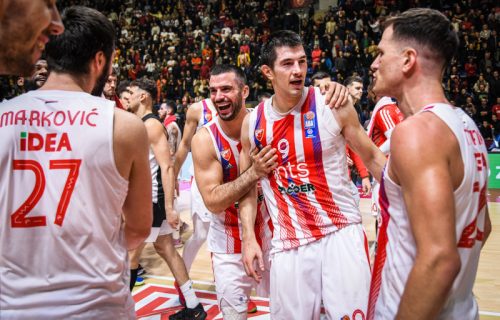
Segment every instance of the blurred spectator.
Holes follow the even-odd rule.
[[[500,61],[499,39],[497,35],[498,23],[495,2],[491,0],[473,1],[434,1],[428,0],[407,2],[401,1],[342,1],[326,10],[319,11],[317,7],[309,7],[302,11],[289,8],[289,2],[282,0],[252,1],[223,1],[201,0],[171,1],[164,0],[144,1],[120,1],[58,0],[57,5],[62,9],[73,3],[85,3],[105,13],[115,27],[118,38],[113,65],[116,70],[117,80],[133,80],[145,74],[157,82],[158,103],[168,100],[181,100],[186,93],[193,99],[200,100],[209,96],[207,79],[211,68],[215,63],[232,63],[242,67],[247,77],[250,90],[248,101],[256,101],[262,92],[272,92],[268,82],[263,78],[258,67],[260,48],[272,32],[282,28],[291,29],[302,34],[311,67],[308,71],[308,78],[316,71],[326,71],[333,80],[340,81],[354,74],[360,75],[363,85],[368,85],[370,75],[369,66],[378,52],[377,43],[380,37],[381,25],[387,15],[416,6],[432,6],[450,17],[454,28],[460,32],[460,51],[451,66],[444,71],[444,88],[449,98],[473,114],[475,107],[480,105],[481,98],[487,97],[490,106],[500,95],[499,69]],[[9,98],[21,93],[25,88],[16,85],[16,78],[2,78],[0,82],[0,99]],[[374,104],[362,97],[359,112],[369,113]],[[466,106],[466,98],[472,97],[471,105]],[[178,113],[182,116],[183,110],[179,109]]]

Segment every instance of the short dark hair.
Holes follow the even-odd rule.
[[[111,63],[111,59],[115,44],[115,31],[113,25],[103,14],[96,10],[87,7],[79,6],[73,6],[65,9],[61,16],[65,29],[63,33],[59,35],[52,35],[50,40],[46,47],[45,52],[47,60],[51,70],[57,72],[63,72],[76,75],[88,74],[89,70],[89,62],[99,51],[103,51],[108,63]]]
[[[226,73],[234,73],[240,85],[240,88],[246,85],[247,83],[247,78],[244,72],[239,68],[233,65],[227,64],[217,64],[211,69],[210,74],[212,76],[218,75]]]
[[[392,25],[393,31],[393,39],[401,41],[414,41],[420,45],[427,48],[430,52],[436,54],[438,59],[443,60],[444,67],[449,64],[456,52],[459,44],[458,36],[448,18],[443,14],[437,10],[425,8],[415,8],[406,11],[398,15],[388,18],[383,25],[384,29]]]
[[[296,33],[292,31],[288,30],[281,30],[271,34],[269,41],[262,46],[260,54],[260,65],[267,65],[273,67],[274,63],[277,59],[276,48],[287,46],[288,47],[292,47],[303,46],[303,42],[300,36]]]
[[[348,86],[355,82],[359,82],[359,83],[363,84],[363,81],[361,77],[357,76],[350,76],[345,79],[344,84],[346,86]]]
[[[130,81],[126,80],[122,80],[116,89],[116,94],[120,97],[123,92],[128,91],[128,87],[130,86]]]
[[[327,78],[331,79],[331,76],[327,73],[323,71],[318,71],[312,76],[311,81],[312,82],[314,83],[315,80],[321,80]]]
[[[130,83],[130,87],[137,87],[145,91],[151,96],[153,103],[155,103],[157,96],[157,89],[156,82],[146,77],[141,77],[140,79],[133,81]]]
[[[174,111],[175,114],[177,111],[177,107],[175,101],[171,100],[166,100],[165,103],[167,108],[168,108]]]

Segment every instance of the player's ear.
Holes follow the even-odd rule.
[[[249,93],[249,89],[248,85],[244,85],[242,89],[242,95],[245,100],[248,97]]]
[[[262,73],[268,80],[272,80],[274,77],[274,75],[272,69],[267,65],[262,65],[260,69]]]
[[[410,72],[414,67],[416,63],[417,57],[417,51],[413,48],[409,47],[404,49],[402,53],[403,55],[403,65],[402,70],[405,74],[406,73]]]

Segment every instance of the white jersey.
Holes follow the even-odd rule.
[[[207,209],[204,203],[200,192],[197,186],[196,180],[194,176],[194,167],[192,164],[189,170],[193,178],[191,182],[191,197],[192,201],[191,208],[191,212],[194,214],[198,214],[202,221],[206,222],[210,222],[212,213]],[[197,125],[196,132],[206,124],[213,120],[214,117],[217,117],[217,112],[211,100],[212,99],[207,98],[200,101],[202,108],[201,114]]]
[[[134,304],[129,291],[129,277],[126,246],[122,224],[122,207],[127,194],[128,183],[116,169],[113,150],[113,131],[114,103],[82,92],[52,91],[38,91],[28,93],[1,104],[0,111],[0,167],[2,171],[0,187],[0,318],[5,319],[33,318],[54,319],[123,319],[134,318]]]
[[[423,109],[424,112],[432,112],[448,125],[458,141],[464,165],[464,177],[458,189],[454,191],[456,232],[457,245],[461,261],[461,269],[454,282],[448,298],[439,316],[440,319],[478,319],[478,307],[473,295],[472,290],[476,275],[483,236],[485,219],[487,183],[488,176],[487,153],[483,139],[475,123],[460,108],[453,108],[446,104],[434,104]],[[369,319],[393,319],[396,315],[403,292],[410,272],[414,264],[416,253],[416,247],[404,201],[401,187],[391,180],[385,168],[380,190],[380,203],[382,220],[378,238],[378,248],[374,268],[370,293],[369,312]]]
[[[201,115],[198,121],[197,130],[197,131],[203,126],[211,121],[216,117],[217,117],[217,113],[216,109],[211,100],[211,99],[207,98],[200,101],[202,108]]]
[[[269,144],[278,151],[278,167],[265,178],[261,180],[265,198],[272,220],[274,228],[272,252],[290,249],[319,240],[326,235],[354,223],[361,223],[361,215],[351,192],[351,182],[346,174],[347,168],[345,140],[341,133],[341,129],[317,88],[304,88],[302,99],[288,114],[280,114],[271,105],[273,99],[269,99],[262,103],[251,113],[249,121],[249,135],[252,148],[256,146],[260,149]]]
[[[242,237],[242,231],[241,220],[239,219],[238,204],[235,203],[223,212],[214,215],[212,219],[207,239],[209,251],[217,253],[241,253]],[[241,143],[230,138],[226,135],[220,127],[219,117],[206,125],[212,139],[217,156],[222,167],[223,175],[223,182],[226,183],[237,179],[239,175],[239,156],[241,149]],[[257,241],[264,251],[268,251],[272,232],[270,220],[261,192],[258,201],[259,201],[255,224],[255,230]]]

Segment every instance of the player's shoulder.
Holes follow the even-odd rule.
[[[190,105],[187,110],[186,116],[187,120],[191,120],[198,121],[201,116],[201,115],[203,108],[202,101],[198,101]]]
[[[200,155],[205,155],[205,156],[213,150],[212,143],[213,145],[212,139],[210,135],[209,129],[207,126],[203,126],[197,131],[193,137],[192,144],[192,146],[193,156]]]
[[[391,137],[391,155],[393,150],[397,152],[402,151],[420,158],[428,153],[440,153],[440,151],[446,151],[447,148],[455,143],[456,139],[451,131],[448,127],[441,119],[429,112],[422,112],[407,118],[396,126]]]
[[[133,135],[135,132],[144,130],[145,127],[143,122],[135,115],[129,112],[120,109],[114,108],[114,124],[115,130],[120,130],[125,135]]]
[[[165,129],[164,125],[158,117],[154,115],[152,115],[152,116],[144,118],[143,119],[144,124],[146,128],[148,131],[161,132]]]

